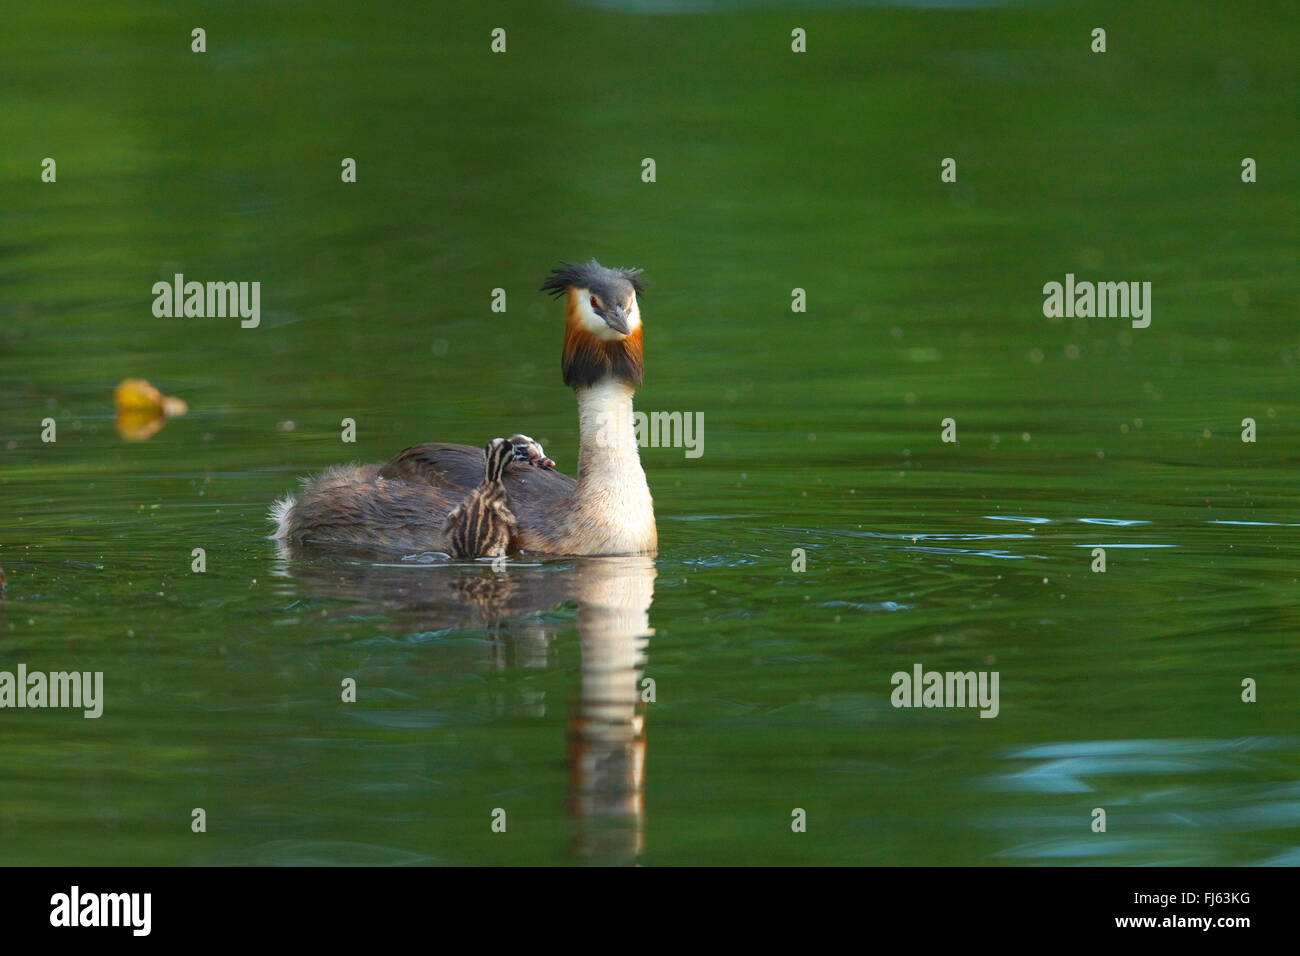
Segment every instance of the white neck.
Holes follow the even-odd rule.
[[[576,392],[579,409],[580,448],[578,470],[579,487],[617,480],[632,486],[646,486],[645,477],[640,463],[633,418],[633,387],[615,380],[605,380]]]
[[[574,498],[578,507],[607,526],[610,535],[620,546],[610,553],[637,553],[655,545],[653,504],[644,472],[640,462],[633,417],[633,387],[610,379],[576,391],[579,408],[580,445],[577,482]]]

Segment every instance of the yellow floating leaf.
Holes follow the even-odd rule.
[[[116,427],[119,433],[125,440],[136,441],[146,440],[161,428],[167,418],[186,414],[188,410],[187,402],[179,398],[165,396],[146,380],[137,378],[124,379],[115,389],[115,403],[117,411]]]

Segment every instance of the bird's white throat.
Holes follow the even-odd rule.
[[[580,445],[576,497],[582,507],[590,507],[616,521],[620,527],[618,537],[635,539],[654,534],[653,503],[639,455],[633,420],[633,388],[626,383],[608,379],[575,391],[579,407]],[[627,547],[625,551],[637,551],[640,547]]]
[[[626,478],[633,484],[645,485],[644,473],[640,463],[633,413],[633,388],[625,383],[608,379],[576,391],[579,411],[580,444],[578,484],[599,478]]]

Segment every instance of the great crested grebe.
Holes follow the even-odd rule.
[[[561,264],[540,288],[566,300],[565,327],[561,366],[563,381],[575,391],[579,410],[580,445],[577,480],[547,467],[506,468],[501,478],[515,521],[514,547],[525,552],[558,555],[608,555],[655,554],[658,546],[652,499],[640,461],[633,424],[632,397],[643,376],[641,317],[637,297],[642,288],[639,269],[606,268],[593,259],[585,264]],[[408,447],[384,465],[337,465],[306,481],[300,494],[277,501],[270,514],[277,526],[274,537],[293,547],[322,544],[391,552],[450,551],[446,526],[448,515],[471,493],[485,473],[486,457],[483,449],[443,443],[426,443]]]
[[[517,532],[517,522],[508,505],[507,493],[502,479],[507,466],[516,461],[527,462],[543,467],[554,467],[554,462],[547,458],[539,443],[523,435],[514,435],[510,439],[494,438],[484,448],[486,464],[483,481],[448,515],[444,528],[449,553],[454,557],[464,559],[505,556],[515,551],[514,542]]]

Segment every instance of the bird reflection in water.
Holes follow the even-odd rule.
[[[581,645],[581,688],[568,720],[569,805],[571,814],[583,824],[574,831],[574,852],[581,857],[607,862],[632,861],[644,850],[645,716],[641,684],[650,634],[649,609],[653,597],[654,563],[649,557],[590,559],[601,564],[601,571],[577,576],[578,628]]]
[[[359,601],[418,630],[481,629],[488,638],[495,669],[548,667],[553,661],[552,646],[567,625],[549,618],[547,613],[568,602],[576,603],[580,661],[580,686],[570,703],[567,723],[568,809],[574,824],[569,848],[574,856],[589,863],[634,863],[645,848],[645,705],[642,684],[650,635],[649,613],[656,574],[654,559],[644,556],[579,558],[530,565],[517,562],[504,565],[435,563],[290,560],[295,556],[283,551],[277,573],[303,582],[314,596]],[[541,693],[523,703],[526,715],[543,717],[547,703]],[[355,615],[355,606],[338,610],[339,615]]]

